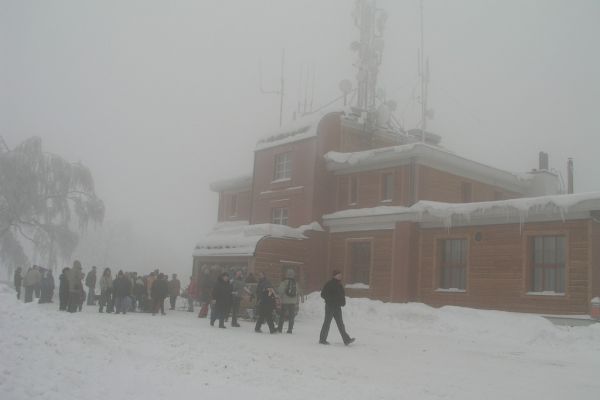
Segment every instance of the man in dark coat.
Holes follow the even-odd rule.
[[[175,310],[176,302],[177,298],[180,294],[181,290],[181,284],[179,280],[177,278],[177,274],[172,274],[172,279],[168,283],[168,287],[170,302],[170,310]]]
[[[255,332],[262,332],[261,327],[264,322],[266,322],[269,328],[270,333],[273,334],[278,332],[274,325],[273,318],[273,312],[276,306],[276,300],[277,296],[274,289],[270,286],[263,288],[262,292],[258,293],[257,294],[259,302],[258,309],[258,318],[255,327]]]
[[[87,275],[85,280],[85,284],[88,288],[87,300],[87,304],[88,306],[93,305],[95,305],[96,299],[95,290],[97,278],[96,270],[96,266],[93,266],[91,270]]]
[[[64,267],[61,274],[59,277],[59,311],[66,311],[68,306],[69,300],[69,285],[67,277],[69,269],[67,266],[65,269]]]
[[[15,289],[17,293],[17,299],[20,299],[21,290],[23,277],[22,274],[22,269],[21,267],[17,267],[17,268],[14,272],[14,277],[13,275]]]
[[[219,318],[219,328],[225,328],[224,322],[226,315],[231,307],[232,299],[232,286],[229,281],[229,275],[226,273],[222,273],[216,283],[213,289],[212,296],[214,303],[210,322],[211,326],[214,326],[214,322]]]
[[[151,291],[152,307],[152,311],[153,315],[157,314],[159,307],[162,315],[166,315],[164,308],[164,302],[168,294],[168,284],[166,279],[167,277],[163,273],[159,273],[157,278],[152,285]]]
[[[55,285],[54,278],[51,270],[46,270],[43,274],[41,285],[41,296],[38,302],[41,303],[51,303],[53,297]]]
[[[117,277],[113,282],[113,290],[115,302],[115,313],[117,314],[121,313],[126,314],[126,312],[129,308],[129,296],[131,295],[131,291],[132,287],[130,279],[124,275],[123,271],[119,271]]]
[[[321,292],[321,296],[325,301],[325,316],[323,325],[320,334],[319,344],[328,345],[327,339],[332,318],[335,319],[338,329],[343,339],[345,346],[355,341],[355,339],[350,337],[345,328],[343,321],[341,307],[345,306],[346,302],[344,288],[341,282],[342,278],[342,274],[340,271],[334,270],[332,279],[326,283]]]

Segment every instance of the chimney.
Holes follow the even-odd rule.
[[[569,157],[567,165],[568,181],[568,189],[567,193],[569,194],[573,194],[574,192],[574,184],[573,186],[574,176],[573,159]]]
[[[548,170],[549,168],[549,162],[548,153],[539,151],[539,170]]]

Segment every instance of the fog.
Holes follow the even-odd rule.
[[[251,172],[255,140],[278,127],[279,119],[279,97],[259,93],[259,64],[262,60],[264,88],[275,89],[278,85],[281,52],[284,47],[286,92],[283,119],[289,122],[302,97],[300,78],[308,67],[315,72],[314,109],[339,96],[338,82],[356,77],[350,43],[359,37],[351,16],[354,2],[341,0],[168,1],[156,0],[87,2],[0,0],[0,133],[11,148],[30,136],[41,136],[46,150],[89,166],[95,178],[97,192],[106,204],[105,227],[125,226],[131,235],[114,239],[119,243],[109,266],[139,271],[162,270],[188,274],[195,240],[216,223],[218,195],[208,190],[210,181]],[[430,59],[431,77],[429,103],[436,113],[428,128],[442,137],[442,144],[460,155],[519,173],[537,167],[537,153],[542,149],[550,154],[550,166],[564,175],[568,156],[575,159],[575,192],[600,190],[596,151],[599,147],[600,122],[596,115],[600,96],[600,45],[600,3],[596,1],[506,0],[425,0],[425,50]],[[417,126],[419,120],[414,90],[417,79],[417,57],[420,36],[418,0],[379,0],[377,4],[388,12],[384,54],[379,84],[399,104],[396,115],[408,129]],[[87,268],[94,241],[78,254]]]

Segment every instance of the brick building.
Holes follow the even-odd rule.
[[[399,133],[384,126],[365,123],[364,114],[355,109],[341,109],[306,116],[260,140],[255,148],[254,167],[251,175],[212,183],[211,189],[219,194],[218,225],[200,240],[194,251],[194,272],[199,276],[201,270],[243,269],[249,272],[264,271],[273,282],[279,282],[287,268],[295,268],[302,284],[310,290],[318,290],[334,268],[343,271],[348,294],[395,302],[417,301],[436,306],[447,305],[529,312],[568,314],[587,314],[591,298],[600,294],[600,193],[560,194],[558,177],[542,161],[538,170],[516,174],[467,159],[442,147],[438,136],[433,134]]]

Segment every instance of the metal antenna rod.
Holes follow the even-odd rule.
[[[279,126],[283,125],[282,124],[283,104],[285,91],[284,80],[284,69],[285,53],[285,49],[282,49],[281,67],[280,86],[279,90],[272,90],[268,91],[263,88],[262,69],[262,64],[259,59],[259,86],[261,93],[266,94],[275,94],[280,95],[280,107],[279,122]]]
[[[420,38],[421,42],[420,57],[420,66],[421,88],[421,141],[424,142],[425,141],[426,121],[426,80],[425,73],[424,50],[424,27],[423,4],[423,0],[420,0]]]

